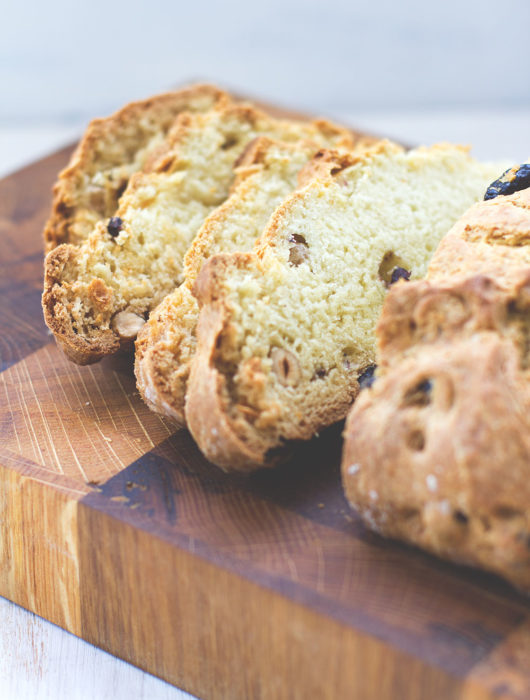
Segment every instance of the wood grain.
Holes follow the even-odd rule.
[[[51,341],[42,320],[39,300],[42,274],[41,231],[49,207],[51,185],[70,152],[66,149],[0,182],[0,532],[0,594],[105,649],[202,697],[251,698],[530,698],[530,603],[495,577],[445,564],[417,551],[385,541],[365,531],[344,500],[339,480],[340,425],[301,449],[292,462],[277,470],[255,474],[248,478],[225,475],[202,459],[189,435],[146,409],[135,391],[131,356],[122,355],[87,368],[70,364]]]
[[[140,399],[130,369],[132,357],[121,358],[121,364],[111,361],[83,368],[69,362],[55,344],[50,342],[0,374],[0,393],[11,418],[2,437],[7,448],[56,473],[71,477],[86,485],[96,484],[109,478],[140,457],[174,432],[172,424],[150,411]]]

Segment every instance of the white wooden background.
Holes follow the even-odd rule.
[[[88,644],[35,616],[0,598],[0,699],[5,700],[130,700],[183,700],[193,697],[168,684]]]

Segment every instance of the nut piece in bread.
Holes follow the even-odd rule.
[[[445,558],[493,571],[530,593],[530,188],[508,196],[502,196],[474,205],[444,238],[432,260],[426,281],[397,284],[387,298],[378,328],[378,369],[373,387],[361,393],[346,422],[343,461],[343,481],[348,500],[369,526],[388,536],[405,540]]]
[[[273,463],[288,441],[308,439],[320,429],[344,417],[359,388],[358,378],[374,360],[374,329],[391,277],[391,265],[409,270],[413,278],[421,277],[439,240],[468,206],[482,195],[497,169],[477,163],[461,148],[446,145],[408,151],[384,141],[359,155],[320,153],[308,167],[306,185],[291,195],[275,212],[253,252],[215,255],[203,267],[194,287],[201,309],[197,335],[199,344],[192,365],[185,408],[188,427],[206,457],[225,469],[250,470]]]
[[[122,339],[115,329],[114,317],[125,310],[143,317],[183,280],[183,256],[205,218],[227,198],[234,176],[233,164],[256,135],[263,134],[290,142],[308,139],[329,144],[333,132],[339,145],[352,139],[345,130],[323,122],[294,122],[274,119],[248,105],[220,102],[208,113],[184,113],[179,115],[167,139],[167,149],[150,171],[134,174],[121,198],[118,210],[109,222],[99,222],[94,231],[81,246],[59,246],[48,254],[45,264],[45,282],[43,305],[46,322],[69,357],[80,365],[90,363],[118,350]],[[92,291],[96,288],[105,291],[105,303]]]
[[[118,207],[118,201],[133,173],[143,169],[163,146],[165,137],[178,114],[184,111],[203,112],[212,108],[220,99],[228,99],[226,93],[211,85],[196,85],[129,104],[107,118],[92,120],[72,156],[68,165],[60,174],[54,189],[54,195],[51,214],[44,231],[45,248],[47,252],[62,243],[80,244],[87,238],[99,221],[112,216]]]

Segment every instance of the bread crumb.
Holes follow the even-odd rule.
[[[426,480],[427,487],[429,491],[433,492],[437,491],[438,487],[438,482],[437,477],[431,474],[427,475]]]
[[[353,475],[357,473],[360,469],[360,464],[356,463],[354,463],[347,468],[347,472],[349,475]]]
[[[449,514],[451,507],[449,502],[446,498],[445,500],[438,502],[437,506],[440,512],[445,515]]]
[[[370,490],[369,492],[369,496],[372,501],[377,501],[378,499],[378,493],[374,490]]]
[[[361,513],[365,521],[373,530],[378,531],[378,526],[376,521],[371,511],[367,510]]]

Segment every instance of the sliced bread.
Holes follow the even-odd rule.
[[[46,260],[43,305],[46,322],[69,357],[80,364],[90,363],[118,350],[122,344],[133,340],[150,310],[183,280],[183,256],[207,215],[226,199],[234,177],[233,166],[251,140],[261,133],[289,142],[307,139],[326,144],[351,145],[353,138],[348,131],[326,122],[295,122],[274,119],[248,105],[222,102],[207,113],[181,113],[168,137],[168,148],[150,171],[134,174],[120,200],[118,211],[108,222],[99,222],[90,237],[80,246],[61,245],[49,253]]]
[[[386,300],[378,329],[378,369],[373,387],[362,392],[347,419],[342,476],[347,496],[367,524],[386,535],[411,542],[446,558],[492,570],[529,592],[530,586],[530,188],[509,196],[500,196],[473,206],[444,238],[432,261],[425,281],[396,285]]]
[[[309,142],[290,144],[274,141],[266,137],[258,137],[248,148],[237,169],[237,183],[227,201],[207,217],[184,258],[184,283],[169,294],[153,312],[137,338],[135,369],[141,395],[153,410],[169,415],[181,424],[185,422],[184,404],[190,367],[196,348],[196,330],[199,308],[192,291],[197,276],[205,261],[216,253],[250,250],[276,208],[297,186],[299,173],[318,151],[318,146]],[[358,148],[363,148],[368,142],[362,138]]]
[[[209,110],[220,100],[228,99],[227,95],[216,87],[205,85],[197,85],[129,104],[107,118],[92,120],[73,154],[67,167],[61,172],[55,185],[51,215],[45,227],[44,236],[46,252],[62,243],[79,244],[87,238],[99,221],[112,216],[118,207],[118,201],[133,173],[143,169],[151,157],[163,146],[164,138],[178,114],[184,111],[201,112]]]
[[[185,407],[188,427],[207,458],[227,470],[249,470],[270,464],[280,457],[288,441],[308,439],[320,429],[344,417],[359,388],[359,377],[374,360],[374,329],[388,286],[399,270],[416,278],[425,275],[427,264],[440,239],[467,207],[481,196],[497,168],[476,163],[463,148],[444,145],[407,151],[386,141],[363,153],[352,156],[320,153],[308,168],[308,183],[292,195],[277,209],[253,252],[215,255],[203,267],[194,288],[201,307],[197,351],[191,370]]]

